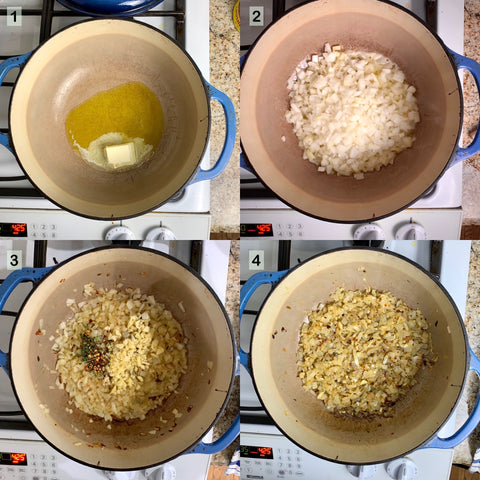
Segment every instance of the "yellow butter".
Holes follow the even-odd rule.
[[[65,124],[67,137],[73,148],[86,160],[99,167],[109,170],[113,170],[121,167],[133,167],[148,159],[159,144],[164,128],[164,119],[161,105],[155,94],[146,86],[139,82],[129,82],[108,90],[97,93],[71,110],[67,116]],[[118,160],[111,161],[106,158],[105,147],[116,144],[126,144],[135,142],[135,161],[125,160]]]
[[[137,161],[135,149],[135,145],[132,141],[128,143],[124,144],[106,146],[104,150],[105,154],[108,164],[115,168],[124,167],[134,165]]]

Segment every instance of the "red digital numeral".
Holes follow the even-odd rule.
[[[24,463],[26,458],[26,454],[24,453],[11,453],[12,464],[20,464]]]
[[[259,447],[258,450],[261,458],[262,457],[263,457],[271,455],[271,448],[267,447]]]
[[[271,225],[269,224],[258,224],[257,227],[259,235],[262,235],[266,233],[271,231]]]
[[[26,230],[26,224],[13,224],[12,227],[12,234],[15,235],[19,235],[20,233],[24,233]]]

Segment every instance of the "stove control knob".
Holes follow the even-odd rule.
[[[402,226],[396,231],[395,235],[395,239],[400,240],[427,240],[427,233],[424,227],[416,223],[409,223]]]
[[[164,240],[175,240],[176,238],[175,233],[174,235],[173,231],[168,228],[164,227],[156,227],[148,232],[145,240],[149,241]]]
[[[356,228],[354,235],[354,240],[385,240],[385,234],[381,227],[375,224],[365,224]]]
[[[173,465],[167,463],[159,467],[155,467],[145,470],[145,475],[148,480],[176,480],[176,471]]]
[[[375,476],[377,468],[376,465],[347,465],[347,469],[351,475],[361,480],[373,478]]]
[[[133,232],[127,227],[118,225],[112,228],[106,233],[105,239],[108,240],[134,240],[135,236]]]
[[[389,476],[393,479],[400,480],[412,480],[418,477],[418,467],[410,458],[405,457],[403,458],[397,459],[390,462],[387,466],[387,472]]]

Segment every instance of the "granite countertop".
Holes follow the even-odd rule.
[[[228,315],[230,319],[235,336],[236,342],[238,346],[240,341],[239,314],[240,284],[240,241],[236,240],[230,242],[230,255],[225,306]],[[229,428],[239,411],[240,403],[240,386],[239,377],[236,376],[229,400],[223,413],[216,423],[213,432],[213,438],[216,439]],[[229,465],[233,454],[235,450],[239,445],[239,438],[237,438],[231,445],[221,452],[212,456],[211,464],[216,465]]]
[[[471,247],[465,316],[464,321],[468,336],[469,343],[475,355],[480,356],[480,241],[472,241]],[[456,425],[458,429],[464,422],[475,405],[478,388],[478,379],[474,373],[470,372],[467,377],[466,387],[457,411]],[[470,466],[472,462],[475,452],[480,446],[480,426],[479,425],[472,435],[454,449],[454,463]]]
[[[212,238],[233,238],[239,238],[240,208],[240,192],[239,159],[240,153],[238,127],[240,90],[239,56],[240,34],[234,25],[232,13],[236,0],[210,0],[210,83],[223,92],[233,101],[237,115],[237,133],[234,151],[228,165],[222,174],[211,182],[211,192]],[[210,146],[210,154],[212,162],[217,159],[222,149],[225,129],[223,111],[215,101],[212,105],[212,124]]]
[[[480,225],[480,202],[478,201],[480,189],[480,153],[463,162],[463,225]],[[480,63],[480,2],[477,0],[464,0],[464,55]],[[464,146],[469,144],[472,141],[475,134],[480,113],[480,107],[479,96],[472,77],[470,74],[466,74],[464,82],[464,121],[463,138]]]

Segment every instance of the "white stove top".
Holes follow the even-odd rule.
[[[362,224],[340,224],[318,220],[293,210],[275,197],[260,198],[254,195],[241,195],[241,222],[245,224],[272,224],[273,236],[279,239],[325,239],[334,238],[347,240],[354,238],[355,234],[363,235],[362,239],[384,238],[388,239],[403,238],[411,238],[403,235],[414,235],[407,225],[416,224],[422,227],[415,238],[440,239],[460,239],[462,216],[462,165],[458,164],[446,171],[437,183],[434,189],[407,209],[386,219],[375,221],[374,232],[370,229],[358,231]],[[464,0],[436,0],[437,8],[437,32],[447,46],[458,53],[463,54],[463,8]],[[393,0],[398,4],[407,8],[421,18],[426,16],[426,2],[422,0]],[[260,183],[250,183],[256,178],[254,174],[242,168],[240,178],[244,181],[241,185],[242,193],[250,189],[263,188]],[[286,9],[302,3],[303,0],[286,0]],[[247,35],[250,44],[259,32],[251,32],[251,27]],[[271,19],[271,9],[265,13],[265,19]],[[270,5],[270,0],[255,2]]]
[[[321,478],[321,480],[352,480],[356,478],[348,472],[345,466],[320,459],[300,449],[286,438],[276,427],[269,422],[257,396],[250,375],[241,367],[241,411],[250,421],[242,419],[241,428],[241,445],[272,448],[274,458],[242,458],[242,478],[261,478],[265,480],[304,478]],[[467,285],[470,254],[470,241],[445,241],[442,245],[442,253],[438,268],[440,272],[440,281],[453,298],[463,319],[465,313]],[[241,280],[244,281],[259,270],[277,271],[282,246],[278,241],[267,242],[260,240],[242,240],[241,249]],[[416,478],[423,480],[448,480],[453,456],[453,450],[424,449],[416,451],[407,456],[416,464],[419,472]],[[407,257],[428,270],[431,268],[431,242],[387,241],[382,247]],[[289,268],[314,255],[333,248],[351,245],[351,242],[331,241],[318,242],[312,241],[291,241],[291,248],[286,249],[289,253]],[[241,321],[240,344],[244,351],[249,351],[251,333],[256,315],[271,287],[263,284],[252,296],[247,305]],[[373,480],[391,480],[386,469],[388,464],[376,465],[376,473],[370,472]],[[440,432],[442,436],[447,437],[455,432],[455,415],[452,416]]]
[[[47,230],[53,225],[59,232],[58,236],[50,235],[43,238],[68,238],[103,239],[112,222],[90,221],[64,211],[43,197],[28,193],[35,190],[28,180],[4,181],[0,181],[0,219],[9,222],[33,224],[38,211],[43,215],[43,222],[35,222],[48,226]],[[130,238],[143,239],[154,227],[167,226],[177,238],[191,238],[208,239],[210,228],[210,184],[208,180],[195,183],[187,187],[181,195],[158,208],[152,213],[137,217],[138,221],[123,222],[117,221],[114,225],[128,225]],[[148,13],[133,18],[160,29],[182,44],[199,68],[204,78],[209,81],[209,0],[184,0],[182,9],[177,8],[177,0],[165,0],[150,11],[164,12],[162,16],[148,16]],[[26,53],[38,46],[41,27],[41,16],[38,12],[28,13],[33,10],[39,11],[45,2],[41,0],[6,0],[1,2],[1,9],[12,7],[23,7],[23,13],[17,26],[7,26],[6,21],[0,22],[0,56],[6,57]],[[54,2],[54,15],[52,21],[52,33],[79,21],[87,19],[79,14],[65,15],[69,10],[62,6],[58,2]],[[0,145],[0,177],[22,177],[23,173],[12,153]],[[0,129],[7,129],[9,102],[12,86],[1,86],[0,91]],[[176,16],[168,13],[184,10],[184,21],[177,32]],[[209,146],[199,166],[205,169],[210,167]],[[15,69],[6,76],[6,82],[13,84],[19,71]],[[182,223],[191,223],[190,232],[186,233]],[[25,189],[27,193],[20,191],[13,192],[13,189]]]

